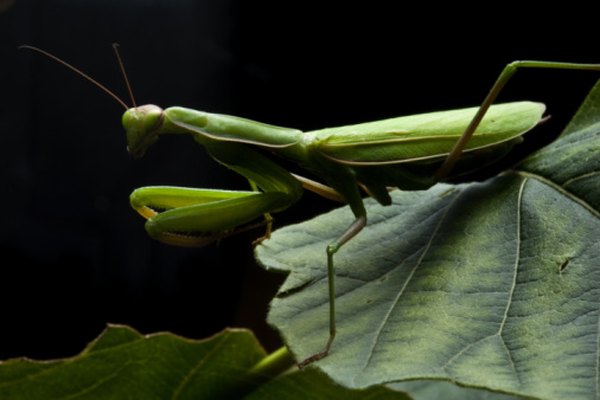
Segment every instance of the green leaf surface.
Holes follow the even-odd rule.
[[[80,355],[67,359],[43,362],[26,359],[15,359],[0,363],[0,399],[33,399],[37,400],[68,399],[208,399],[235,398],[246,390],[249,383],[246,374],[265,354],[252,334],[243,330],[229,330],[207,340],[195,341],[164,333],[144,336],[128,327],[120,326],[111,326]]]
[[[364,389],[349,389],[338,385],[334,383],[325,375],[314,369],[309,368],[283,375],[261,386],[252,394],[244,398],[244,400],[270,400],[274,399],[295,400],[410,400],[413,398],[406,394],[395,390],[401,390],[401,388],[393,389],[382,386],[377,386]]]
[[[391,384],[388,386],[397,390],[409,393],[414,400],[505,400],[514,400],[523,399],[522,397],[492,392],[479,389],[461,387],[445,381],[409,381]]]
[[[599,399],[600,211],[600,87],[598,83],[562,136],[557,141],[529,157],[516,168],[484,182],[456,185],[439,184],[424,192],[393,192],[393,204],[387,208],[367,200],[369,225],[335,255],[338,333],[329,356],[313,364],[337,382],[351,388],[421,379],[447,380],[465,386],[542,399]],[[304,223],[281,229],[256,249],[258,259],[268,269],[290,272],[273,303],[268,319],[280,332],[299,361],[322,350],[328,338],[328,307],[325,248],[354,221],[349,208],[344,207]]]
[[[411,400],[400,390],[380,386],[366,389],[348,389],[335,384],[325,375],[310,369],[298,370],[285,351],[275,358],[265,358],[264,351],[250,331],[239,329],[230,329],[205,340],[190,340],[167,333],[143,335],[126,326],[112,325],[80,354],[72,358],[49,361],[38,361],[21,358],[0,363],[0,399],[21,400],[39,400],[140,399],[147,400],[184,399],[207,400],[237,399],[258,400],[283,399],[349,400],[356,399],[389,400]]]

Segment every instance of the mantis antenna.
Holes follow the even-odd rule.
[[[118,48],[119,48],[119,44],[117,43],[113,43],[112,46],[117,58],[119,66],[121,71],[131,99],[133,107],[137,109],[136,101],[135,101],[131,85],[129,80],[121,57]]]
[[[27,49],[35,51],[44,55],[57,62],[70,69],[90,82],[102,90],[114,99],[120,104],[127,110],[130,108],[128,105],[109,89],[91,77],[77,68],[55,56],[54,55],[34,46],[25,45],[21,45],[18,49]],[[131,90],[128,82],[126,81],[129,89],[131,94]],[[120,57],[119,60],[120,63]]]

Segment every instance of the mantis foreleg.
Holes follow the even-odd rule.
[[[264,225],[265,222],[253,223],[259,217],[274,206],[284,201],[284,195],[272,192],[270,193],[214,190],[166,187],[144,187],[133,192],[131,196],[132,206],[143,216],[148,219],[145,226],[149,236],[168,244],[182,246],[199,246],[259,225]],[[175,195],[181,197],[175,204],[168,201]],[[186,203],[182,203],[181,198],[187,199]]]
[[[267,224],[266,238],[270,232],[270,212],[281,210],[291,205],[301,196],[302,188],[299,182],[284,169],[259,153],[247,147],[233,145],[225,149],[219,148],[211,149],[211,155],[222,164],[245,176],[256,191],[236,191],[163,187],[147,187],[138,189],[131,194],[131,205],[143,216],[147,218],[146,229],[152,237],[166,243],[181,246],[199,246],[256,226]],[[264,215],[264,222],[256,221]]]

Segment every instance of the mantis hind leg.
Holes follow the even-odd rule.
[[[344,244],[354,237],[363,229],[366,224],[366,213],[357,217],[354,221],[338,239],[327,246],[326,250],[327,256],[327,274],[328,284],[329,306],[329,337],[324,350],[307,358],[297,365],[301,368],[328,355],[336,335],[335,292],[335,273],[334,256]]]
[[[465,147],[473,135],[486,113],[506,84],[519,68],[567,69],[572,70],[587,70],[600,71],[600,64],[588,64],[568,63],[544,61],[537,61],[526,60],[522,61],[515,61],[506,65],[480,106],[477,112],[461,136],[457,141],[444,162],[435,174],[436,180],[441,180],[449,174],[457,161],[460,157]]]

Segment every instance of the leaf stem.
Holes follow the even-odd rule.
[[[282,346],[282,347],[269,354],[258,362],[248,373],[249,377],[254,380],[270,380],[284,373],[296,365],[296,361],[286,346]]]
[[[228,398],[243,398],[247,395],[257,390],[262,386],[272,380],[285,373],[295,366],[296,362],[294,358],[285,346],[284,346],[262,358],[239,379],[237,385],[229,388]]]

